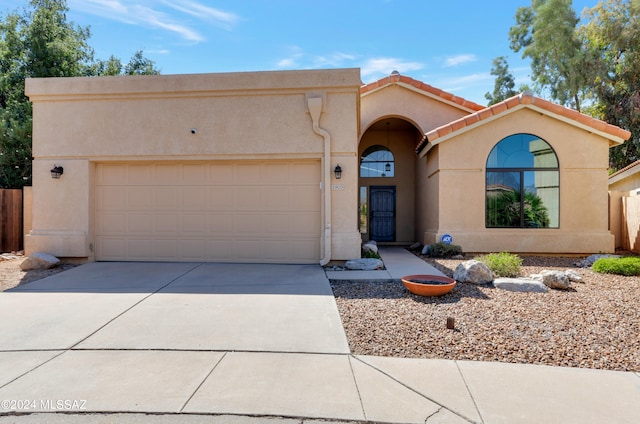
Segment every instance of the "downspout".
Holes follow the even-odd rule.
[[[327,131],[319,126],[320,117],[322,110],[322,105],[323,101],[322,97],[308,97],[307,104],[313,125],[313,131],[324,138],[324,147],[322,164],[323,176],[321,183],[321,189],[324,190],[324,220],[323,225],[324,229],[323,238],[323,243],[324,249],[323,256],[320,260],[320,265],[324,266],[331,260],[331,193],[329,187],[331,175],[330,172],[331,136]]]

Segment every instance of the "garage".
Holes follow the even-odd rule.
[[[269,160],[99,163],[95,166],[95,252],[97,261],[198,261],[284,263],[316,263],[320,257],[321,203],[320,178],[320,160]]]

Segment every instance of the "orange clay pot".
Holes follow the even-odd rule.
[[[424,274],[420,275],[410,275],[402,277],[402,281],[404,285],[411,293],[422,296],[438,296],[443,295],[451,291],[456,286],[456,281],[448,277],[433,275]],[[431,284],[428,282],[434,282]]]

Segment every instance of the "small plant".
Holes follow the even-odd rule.
[[[381,259],[381,256],[377,253],[372,251],[366,250],[362,250],[361,255],[362,258],[370,258]]]
[[[442,242],[438,242],[430,245],[427,252],[427,256],[434,258],[449,258],[453,256],[460,255],[462,254],[462,248],[458,245],[451,244],[447,244]]]
[[[476,257],[475,259],[487,265],[495,275],[499,277],[514,278],[520,275],[520,267],[521,267],[523,260],[517,255],[506,252],[502,252],[498,253],[493,253]]]
[[[623,257],[621,258],[602,258],[597,260],[592,266],[593,270],[600,273],[604,273],[628,276],[636,276],[640,275],[640,257]]]

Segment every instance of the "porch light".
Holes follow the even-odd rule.
[[[51,177],[54,179],[59,179],[63,172],[64,171],[62,166],[60,166],[54,165],[53,169],[51,169]]]
[[[385,172],[389,173],[391,170],[391,166],[389,162],[388,161],[385,165]]]
[[[334,174],[336,179],[341,179],[342,169],[338,163],[334,169]]]

